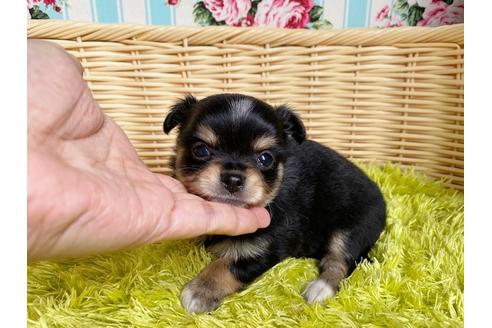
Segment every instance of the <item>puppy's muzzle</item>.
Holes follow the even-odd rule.
[[[223,172],[220,176],[221,182],[225,189],[231,193],[232,194],[233,194],[243,189],[244,187],[245,176],[241,173],[237,172]]]

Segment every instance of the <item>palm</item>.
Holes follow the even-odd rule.
[[[42,252],[44,257],[75,256],[124,248],[156,241],[165,238],[185,238],[208,232],[235,234],[254,231],[257,227],[258,222],[237,220],[237,216],[245,211],[221,204],[211,204],[194,195],[188,194],[180,183],[170,177],[154,174],[148,170],[121,129],[100,111],[72,58],[55,47],[48,47],[42,43],[33,43],[28,53],[28,79],[28,229],[30,258],[37,258]],[[61,77],[50,84],[43,83],[47,75]],[[230,216],[230,220],[212,220],[217,213],[223,216]],[[50,227],[47,232],[36,228],[41,223]],[[50,67],[49,62],[57,63]]]

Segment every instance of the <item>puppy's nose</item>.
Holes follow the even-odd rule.
[[[221,176],[221,181],[223,185],[230,193],[234,193],[242,189],[244,182],[244,177],[242,174],[234,173],[222,173]]]

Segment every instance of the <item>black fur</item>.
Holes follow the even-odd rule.
[[[302,143],[306,137],[306,133],[304,125],[300,119],[287,105],[282,105],[278,107],[277,106],[276,111],[277,115],[283,123],[283,128],[288,136],[292,137],[297,143]]]
[[[305,140],[306,132],[301,120],[286,106],[279,106],[275,112],[273,107],[257,99],[241,95],[222,94],[209,97],[198,102],[194,99],[188,98],[174,107],[164,123],[164,129],[166,133],[178,125],[182,126],[177,141],[178,147],[189,149],[196,141],[194,133],[198,123],[212,127],[220,141],[220,147],[213,150],[214,155],[233,165],[255,165],[249,144],[256,135],[271,135],[279,141],[271,150],[277,162],[271,170],[259,170],[266,184],[272,184],[278,173],[280,162],[284,168],[284,174],[277,196],[267,205],[272,217],[270,226],[250,234],[235,237],[223,236],[212,236],[207,239],[206,246],[228,239],[254,242],[261,238],[269,241],[268,250],[260,257],[240,259],[231,264],[231,270],[240,282],[250,282],[276,264],[288,257],[306,257],[320,259],[327,253],[327,244],[333,233],[343,231],[347,233],[346,262],[350,274],[360,258],[366,257],[368,252],[377,240],[385,225],[386,206],[379,188],[356,166],[333,150],[313,141]],[[251,101],[253,109],[239,121],[233,120],[234,104],[240,104],[241,100]],[[187,152],[182,159],[190,173],[201,170],[206,164],[195,159]]]
[[[193,96],[187,95],[184,99],[174,105],[170,110],[163,124],[163,130],[167,135],[172,129],[178,125],[184,124],[193,106],[197,101]]]
[[[350,256],[346,259],[350,274],[353,270],[357,262],[364,258],[377,240],[385,225],[386,211],[384,200],[378,188],[361,170],[334,151],[308,139],[301,144],[289,143],[283,183],[278,195],[269,206],[272,219],[270,226],[255,233],[232,238],[246,240],[259,235],[273,241],[267,253],[261,260],[255,259],[240,260],[232,269],[236,276],[243,282],[250,282],[262,273],[287,257],[304,257],[320,259],[325,255],[327,243],[332,233],[340,230],[349,231],[347,248]],[[210,243],[215,242],[216,237],[212,237]]]

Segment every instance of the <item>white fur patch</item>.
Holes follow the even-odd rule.
[[[209,312],[214,310],[218,303],[211,302],[205,298],[199,296],[201,295],[195,291],[191,285],[187,285],[183,291],[180,298],[182,306],[190,313],[196,313]]]
[[[251,100],[247,98],[234,98],[229,101],[232,117],[234,122],[238,123],[239,122],[245,117],[249,115],[249,114],[253,108],[253,104]]]
[[[193,292],[189,286],[186,286],[181,295],[180,299],[183,306],[188,312],[196,312],[197,308],[197,300],[193,298]]]
[[[308,303],[322,302],[323,301],[334,296],[335,295],[335,291],[325,280],[321,279],[317,279],[309,283],[306,288],[302,294]]]
[[[212,245],[207,249],[212,252],[219,257],[230,259],[234,261],[245,258],[252,258],[262,256],[267,250],[269,243],[267,240],[261,239],[257,239],[251,242],[247,242],[238,240],[226,240]]]

